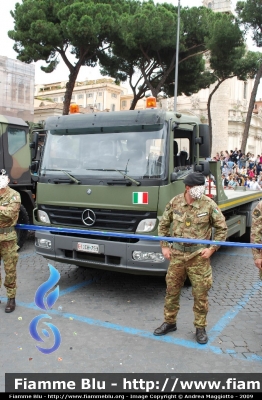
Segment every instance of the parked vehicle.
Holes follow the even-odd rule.
[[[212,174],[216,182],[216,190],[206,194],[213,197],[225,215],[228,226],[228,236],[240,237],[250,228],[252,211],[261,196],[259,192],[231,191],[225,194],[220,173],[220,163],[205,161],[210,155],[209,125],[201,124],[199,118],[174,112],[151,109],[105,113],[79,114],[48,118],[45,127],[47,131],[45,146],[40,160],[35,167],[37,178],[37,200],[34,212],[34,224],[51,228],[46,231],[36,231],[36,252],[49,259],[69,264],[141,274],[165,275],[168,263],[164,258],[158,241],[143,240],[143,235],[157,235],[158,223],[169,200],[176,195],[184,191],[183,178],[192,171],[199,171],[207,175]],[[98,235],[63,232],[63,228],[72,228],[90,231],[98,231]],[[120,237],[111,237],[110,233],[121,233]],[[51,229],[55,227],[62,228],[59,232]]]
[[[21,199],[21,207],[18,222],[18,224],[26,224],[33,223],[33,210],[35,206],[36,182],[32,180],[30,168],[32,161],[32,151],[29,138],[30,131],[29,126],[26,122],[19,118],[8,116],[0,115],[0,169],[5,169],[10,179],[10,187],[20,193]],[[18,241],[18,246],[22,247],[27,237],[28,231],[26,230],[17,229]]]

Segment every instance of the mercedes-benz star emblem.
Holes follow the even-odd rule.
[[[83,211],[82,216],[82,220],[85,225],[90,227],[94,225],[96,220],[96,216],[94,212],[90,209],[87,209]]]

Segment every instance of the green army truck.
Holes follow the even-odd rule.
[[[215,193],[206,193],[212,196],[225,215],[229,229],[227,235],[241,237],[250,228],[252,210],[262,195],[258,192],[229,191],[227,196],[222,186],[219,163],[203,161],[210,156],[210,139],[208,126],[200,123],[197,117],[156,109],[138,110],[107,113],[79,114],[47,118],[46,123],[47,136],[42,156],[34,171],[38,175],[37,190],[37,205],[34,211],[34,224],[49,228],[36,231],[35,238],[36,252],[51,260],[82,266],[140,274],[165,275],[169,263],[164,258],[158,241],[143,240],[144,235],[158,235],[158,224],[166,205],[171,198],[184,191],[183,178],[193,171],[200,171],[207,175],[211,172],[217,183]],[[77,233],[63,232],[64,228],[81,230]],[[81,234],[85,230],[89,230],[91,234]],[[110,236],[109,232],[122,234]]]
[[[35,204],[36,183],[32,179],[30,168],[32,161],[32,154],[35,151],[31,149],[29,137],[30,128],[26,122],[19,118],[8,116],[0,115],[0,168],[5,170],[10,179],[10,187],[20,193],[21,197],[21,207],[18,222],[18,224],[26,224],[33,223],[33,211]],[[28,231],[26,230],[17,229],[18,240],[18,244],[21,248],[27,237]],[[41,138],[40,136],[39,141],[40,143]]]

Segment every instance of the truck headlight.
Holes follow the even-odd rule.
[[[149,232],[154,230],[157,220],[158,219],[145,219],[139,222],[136,232]]]
[[[46,239],[40,239],[36,238],[35,242],[36,246],[43,248],[51,249],[51,241]]]
[[[162,253],[148,252],[137,251],[133,251],[132,254],[132,256],[133,260],[137,261],[156,262],[164,262],[165,260],[165,259]]]
[[[50,220],[48,214],[44,211],[40,210],[39,209],[37,213],[39,221],[43,222],[44,223],[50,223]]]

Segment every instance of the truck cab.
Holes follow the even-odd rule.
[[[123,271],[133,273],[165,274],[168,262],[163,257],[159,243],[143,239],[145,235],[157,236],[158,224],[166,205],[171,198],[184,191],[183,178],[194,170],[202,171],[207,168],[205,162],[200,160],[209,156],[209,135],[208,126],[201,124],[197,117],[154,109],[108,113],[78,114],[48,118],[45,127],[47,134],[44,148],[37,173],[37,206],[34,211],[34,224],[48,227],[48,230],[36,231],[36,252],[47,258],[76,265]],[[63,232],[63,228],[72,228],[80,230],[76,233]],[[62,228],[60,232],[52,231],[52,227]]]
[[[31,163],[31,153],[29,137],[29,127],[26,122],[19,118],[4,115],[0,115],[0,169],[4,169],[9,177],[10,181],[9,186],[21,194],[21,207],[18,222],[20,224],[28,224],[32,219],[34,204],[35,185],[33,183],[31,179],[31,173],[29,167]],[[20,246],[21,248],[27,237],[27,231],[18,229],[17,232],[19,248]]]

